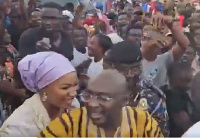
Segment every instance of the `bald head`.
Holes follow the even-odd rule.
[[[106,93],[124,92],[128,89],[127,88],[126,78],[121,74],[117,71],[116,70],[112,70],[108,69],[109,70],[105,70],[100,74],[94,78],[89,81],[88,85],[88,89],[94,91]]]

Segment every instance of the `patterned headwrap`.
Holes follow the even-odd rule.
[[[54,52],[40,52],[35,54],[26,56],[26,57],[21,60],[18,65],[18,69],[20,73],[21,77],[22,80],[27,89],[28,89],[32,92],[37,92],[43,88],[50,84],[64,75],[71,72],[74,72],[75,70],[74,68],[69,61],[69,60],[62,55]]]

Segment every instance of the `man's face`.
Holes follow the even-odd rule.
[[[80,29],[74,29],[73,34],[73,40],[76,48],[85,48],[87,44],[87,35],[85,31],[86,30]]]
[[[134,13],[132,14],[138,18],[140,17],[142,20],[143,11],[142,13],[142,8],[139,6],[138,6],[134,8]]]
[[[42,26],[46,32],[51,34],[52,32],[56,32],[61,30],[61,20],[62,16],[61,11],[57,10],[59,9],[51,8],[43,8],[42,11]]]
[[[118,26],[120,27],[125,26],[129,24],[128,17],[125,13],[124,15],[122,15],[118,16]]]
[[[191,87],[191,83],[193,76],[193,71],[192,69],[189,71],[180,71],[177,75],[173,74],[175,75],[170,79],[169,80],[170,84],[173,89],[178,91],[180,92],[189,90]]]
[[[36,0],[36,7],[38,7],[40,5],[41,1],[42,0]]]
[[[190,22],[190,30],[191,34],[194,39],[194,42],[197,48],[200,48],[200,18],[199,20],[200,16],[200,13],[194,13],[192,16],[192,20]]]
[[[130,15],[134,14],[134,9],[132,5],[131,4],[127,4],[125,8],[124,7],[124,12],[126,12],[128,16],[132,16]]]
[[[105,54],[104,58],[103,59],[103,68],[106,69],[113,69],[118,71],[126,77],[127,81],[127,82],[132,83],[133,86],[137,86],[135,85],[140,81],[139,77],[140,78],[142,72],[141,67],[141,62],[136,63],[127,65],[128,64],[115,64],[113,63],[109,60],[110,56],[110,51],[108,50]]]
[[[123,103],[125,90],[124,86],[117,84],[119,83],[113,82],[109,82],[106,80],[97,80],[93,82],[88,84],[88,89],[85,91],[86,95],[92,95],[92,98],[91,98],[85,102],[85,105],[87,109],[88,113],[89,116],[95,125],[102,127],[106,127],[110,126],[114,122],[114,118],[116,115],[117,112],[118,114],[121,110]]]
[[[142,31],[141,29],[131,29],[130,31],[129,29],[128,36],[128,40],[140,43],[143,36]]]
[[[127,38],[127,31],[128,27],[127,26],[124,26],[121,28],[120,35],[124,40]]]
[[[70,19],[64,19],[64,21],[62,23],[62,31],[66,34],[70,36],[72,35],[73,31],[73,27],[72,23],[68,20]]]
[[[165,10],[168,9],[170,9],[174,7],[174,0],[164,0],[164,2],[163,6]]]
[[[195,52],[193,48],[189,47],[188,47],[181,59],[181,62],[185,62],[191,64],[192,64],[192,60],[193,61],[195,56]]]
[[[156,60],[157,57],[160,53],[161,55],[161,48],[159,48],[159,44],[155,38],[156,37],[154,34],[154,36],[150,33],[154,31],[144,31],[145,34],[144,37],[141,42],[142,53],[143,57],[144,58],[149,61],[153,61]]]
[[[93,57],[97,55],[102,52],[102,49],[100,45],[99,46],[99,41],[97,37],[95,36],[93,36],[90,40],[88,47],[88,52],[89,56]]]
[[[41,26],[42,14],[41,12],[37,11],[36,11],[32,13],[31,18],[31,22],[32,26],[36,27]]]

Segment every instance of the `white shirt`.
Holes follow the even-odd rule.
[[[200,71],[200,66],[197,60],[199,60],[195,58],[192,63],[192,65],[191,65],[194,70],[194,75]]]
[[[200,122],[198,122],[195,124],[186,131],[182,137],[200,137],[200,130],[199,132],[200,128]]]
[[[123,41],[123,39],[116,33],[112,33],[107,35],[111,40],[113,44],[116,44]]]
[[[30,98],[25,101],[22,105],[13,112],[9,118],[5,121],[0,129],[0,137],[35,137],[39,135],[39,134],[49,123],[51,121],[46,109],[41,102],[39,94],[35,94]],[[76,107],[80,108],[80,104],[78,103],[77,105],[77,100],[75,99],[72,104],[72,106],[76,106]]]
[[[74,58],[71,62],[74,67],[76,67],[82,63],[84,63],[82,62],[89,59],[88,53],[88,49],[86,46],[86,53],[84,53],[84,54],[76,50],[76,48],[73,49],[73,52]]]
[[[103,71],[103,60],[102,58],[99,62],[95,62],[93,57],[92,60],[92,61],[88,69],[87,73],[88,77],[92,78],[99,74]]]

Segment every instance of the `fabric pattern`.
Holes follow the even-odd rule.
[[[66,113],[62,115],[62,117],[56,119],[47,126],[45,130],[44,130],[40,133],[39,137],[105,137],[105,131],[101,128],[93,124],[90,118],[88,118],[87,111],[87,109],[83,107],[84,108],[74,110],[70,113],[66,114]],[[123,107],[122,110],[122,121],[121,126],[118,127],[114,135],[114,137],[163,137],[163,136],[157,123],[147,112],[142,111],[142,110],[129,107]]]
[[[164,136],[169,136],[169,125],[168,123],[169,119],[167,111],[166,102],[166,98],[164,93],[158,88],[149,81],[148,81],[144,79],[140,82],[140,90],[137,96],[133,98],[131,98],[129,104],[133,106],[133,101],[137,101],[139,103],[135,104],[134,102],[134,105],[137,105],[137,107],[145,111],[148,111],[155,119],[158,123]]]

